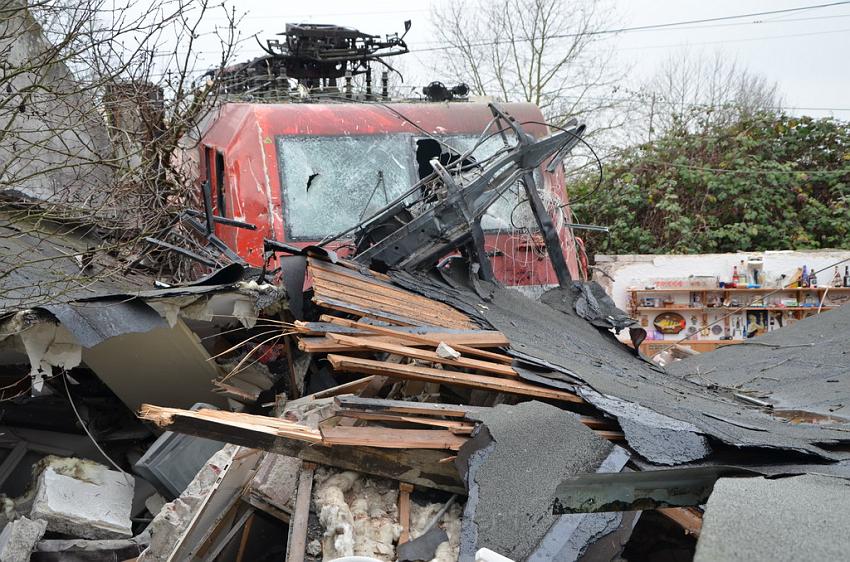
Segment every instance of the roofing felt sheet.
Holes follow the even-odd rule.
[[[749,392],[771,403],[779,410],[800,410],[798,417],[805,418],[805,411],[828,417],[850,419],[850,304],[819,314],[797,322],[790,326],[732,346],[726,346],[707,354],[696,355],[669,365],[668,372],[703,385],[712,384],[742,392]]]

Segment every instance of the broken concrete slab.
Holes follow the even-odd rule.
[[[259,464],[256,474],[250,483],[248,491],[249,503],[280,518],[285,514],[287,516],[293,512],[298,478],[302,462],[299,458],[283,455],[268,453]]]
[[[478,548],[485,546],[513,559],[522,560],[532,556],[550,529],[561,518],[551,513],[555,489],[561,478],[580,473],[597,471],[616,448],[579,422],[577,416],[553,406],[537,402],[529,402],[514,406],[501,405],[469,416],[483,422],[490,439],[476,438],[461,449],[458,459],[466,459],[468,463],[467,481],[469,496],[464,513],[460,553],[460,562],[472,561]],[[579,527],[591,522],[593,516],[577,515],[570,532],[578,532]],[[620,454],[621,459],[613,470],[620,470],[627,459],[626,455]],[[580,552],[588,541],[576,546]],[[600,530],[608,526],[600,524]]]
[[[32,552],[38,542],[44,534],[47,528],[47,522],[39,519],[32,520],[25,517],[22,517],[6,524],[0,535],[0,562],[28,562]]]
[[[50,531],[87,539],[111,539],[128,538],[132,536],[130,513],[132,508],[135,481],[133,477],[110,469],[92,461],[74,458],[51,457],[43,459],[36,484],[36,491],[30,514],[32,518],[45,520]]]
[[[850,547],[850,535],[846,532],[850,525],[850,482],[844,479],[823,476],[805,475],[788,478],[770,479],[762,478],[723,478],[718,480],[707,503],[703,525],[695,556],[695,562],[723,561],[800,560],[846,560]]]

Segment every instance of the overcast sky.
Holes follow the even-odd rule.
[[[832,115],[850,120],[850,3],[841,5],[782,14],[673,28],[620,33],[604,40],[617,49],[618,63],[630,71],[630,86],[652,73],[664,58],[679,50],[712,53],[718,49],[741,64],[778,82],[786,106],[811,115]],[[431,6],[440,0],[420,0],[414,3],[394,0],[372,0],[368,2],[354,2],[350,0],[312,0],[308,2],[270,2],[266,0],[236,0],[237,10],[246,13],[239,29],[244,39],[256,34],[264,40],[283,30],[287,22],[329,23],[354,27],[366,32],[380,35],[403,30],[403,20],[410,19],[414,24],[406,40],[412,50],[435,46],[430,15]],[[829,3],[823,0],[615,0],[615,14],[607,28],[631,27],[776,10]],[[433,54],[424,52],[405,55],[404,67],[410,82],[429,82],[427,72],[420,74],[414,69],[431,67]],[[239,59],[245,59],[262,54],[252,38],[240,46]],[[215,52],[215,45],[208,43],[203,46],[204,51]]]

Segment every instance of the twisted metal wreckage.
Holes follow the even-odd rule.
[[[250,559],[325,560],[356,554],[387,560],[474,560],[482,547],[516,560],[610,560],[630,551],[633,560],[654,556],[639,528],[667,529],[672,551],[696,548],[697,560],[762,549],[753,558],[790,547],[772,539],[780,528],[789,543],[830,558],[848,548],[835,505],[847,506],[849,424],[841,418],[793,423],[709,380],[707,371],[688,372],[689,358],[664,371],[612,337],[611,330],[629,329],[636,348],[644,334],[595,284],[571,279],[550,215],[539,196],[533,170],[558,164],[580,140],[585,127],[577,124],[539,141],[494,105],[493,120],[482,135],[501,135],[505,148],[478,162],[473,149],[447,164],[432,160],[434,172],[371,217],[337,238],[355,238],[355,256],[345,260],[320,245],[300,249],[267,239],[266,255],[280,264],[282,287],[267,282],[275,272],[244,269],[232,252],[222,251],[234,263],[189,286],[152,289],[146,277],[133,273],[43,295],[21,294],[4,303],[6,348],[27,354],[35,397],[10,403],[3,410],[13,451],[49,452],[107,462],[84,438],[59,446],[56,438],[79,421],[94,440],[126,454],[150,439],[150,428],[106,405],[112,393],[141,418],[165,430],[126,476],[101,466],[94,483],[126,499],[107,516],[82,513],[54,499],[51,476],[73,480],[75,473],[51,457],[41,463],[35,499],[24,493],[10,501],[8,534],[21,545],[25,524],[47,521],[30,535],[33,560],[132,558],[140,560]],[[489,206],[519,181],[529,201],[559,283],[536,300],[499,285],[493,278],[479,220]],[[799,323],[794,329],[813,335],[850,322],[849,310],[839,310]],[[785,398],[811,408],[848,389],[845,379],[809,396],[783,388]],[[744,369],[783,347],[768,341],[758,357],[744,345],[715,351],[712,359],[738,352]],[[57,266],[78,250],[54,251],[33,242]],[[0,484],[17,471],[12,453],[0,467]],[[796,522],[815,513],[821,527],[801,531]],[[37,264],[16,273],[33,279],[47,273]],[[45,529],[85,540],[40,539]],[[208,201],[205,233],[217,219]],[[819,505],[797,500],[809,494],[826,499]],[[115,268],[102,255],[92,268]],[[154,516],[150,523],[129,519],[147,512]]]

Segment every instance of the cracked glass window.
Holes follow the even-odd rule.
[[[486,231],[508,231],[519,229],[537,231],[538,228],[521,182],[517,182],[498,199],[486,212],[481,220],[482,229]],[[481,161],[493,155],[505,145],[500,135],[493,135],[478,146],[472,155],[477,161]],[[459,135],[442,137],[447,144],[460,151],[465,152],[472,148],[478,140],[478,136]],[[544,203],[549,197],[542,188],[543,180],[541,172],[538,168],[534,173],[536,183]],[[512,147],[513,139],[509,137],[508,141]]]
[[[299,137],[280,136],[276,140],[284,203],[284,215],[289,239],[318,240],[341,232],[357,224],[370,216],[407,190],[415,181],[414,158],[411,137],[407,135],[330,136]]]

